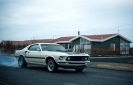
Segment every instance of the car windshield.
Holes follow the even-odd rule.
[[[59,45],[46,44],[42,44],[41,47],[42,47],[42,51],[66,51],[66,50],[63,46]]]

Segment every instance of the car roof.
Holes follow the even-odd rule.
[[[51,43],[35,43],[31,45],[38,44],[42,44],[51,45],[49,44],[54,45],[59,45],[61,44]]]
[[[40,44],[51,45],[59,45],[61,44],[51,43],[32,43],[34,44],[30,44],[24,48],[22,49],[24,49],[31,46],[32,45],[38,44],[42,45]]]

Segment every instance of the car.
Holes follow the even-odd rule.
[[[49,43],[34,43],[36,44],[31,44],[24,48],[25,49],[20,50],[16,50],[15,52],[15,56],[18,61],[18,65],[21,67],[25,67],[29,64],[30,66],[30,64],[37,65],[42,65],[46,67],[47,67],[48,71],[51,72],[55,72],[59,69],[58,68],[70,69],[74,69],[79,72],[80,72],[85,68],[87,67],[90,61],[89,60],[89,55],[85,53],[70,52],[66,50],[63,46],[59,44]]]

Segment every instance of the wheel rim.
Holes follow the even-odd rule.
[[[19,65],[22,66],[23,64],[23,58],[21,56],[19,59]]]
[[[48,64],[48,69],[49,71],[53,71],[54,67],[54,62],[53,61],[49,61]]]

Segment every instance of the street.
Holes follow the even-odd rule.
[[[47,71],[44,67],[36,67],[32,66],[25,68],[14,67],[4,66],[0,66],[0,85],[133,85],[133,72],[127,71],[123,71],[107,69],[98,68],[94,68],[90,67],[83,70],[83,72],[76,72],[73,70],[69,70],[59,69],[59,71],[55,73],[51,73]]]

